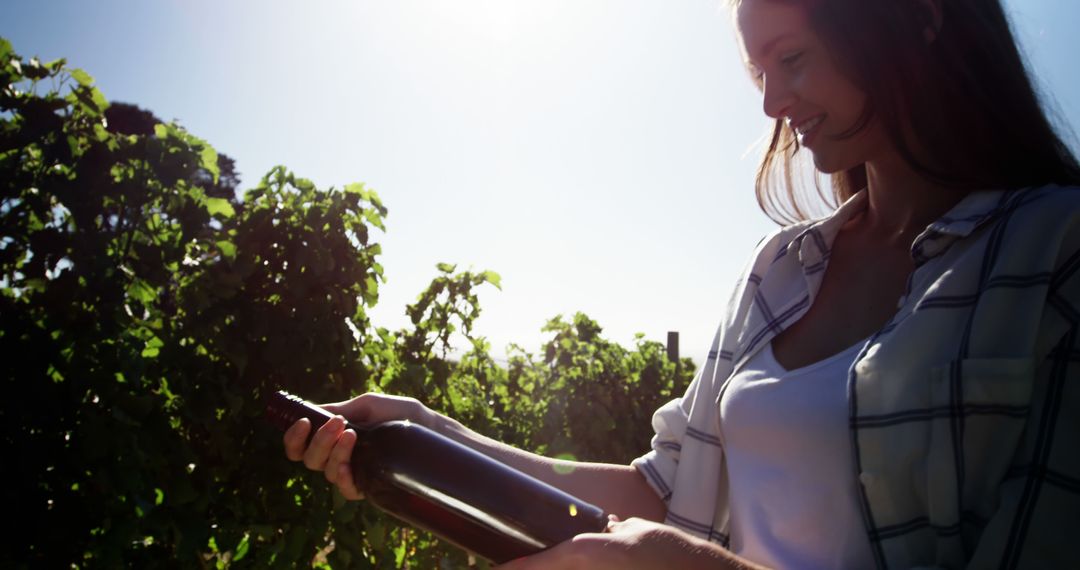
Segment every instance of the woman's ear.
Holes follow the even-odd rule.
[[[933,43],[936,39],[941,29],[943,17],[942,11],[941,0],[913,0],[919,4],[918,9],[924,24],[923,31],[924,38],[927,44]]]

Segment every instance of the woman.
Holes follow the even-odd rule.
[[[747,64],[762,91],[765,114],[777,120],[772,141],[759,171],[757,195],[767,213],[788,224],[761,242],[736,290],[707,360],[685,395],[655,413],[653,450],[629,466],[577,463],[569,474],[556,474],[557,463],[489,440],[409,399],[371,393],[329,408],[352,419],[368,422],[408,417],[617,514],[607,533],[582,535],[542,553],[507,564],[506,568],[979,567],[1080,566],[1074,539],[1080,526],[1080,462],[1072,452],[1080,429],[1080,370],[1076,370],[1080,289],[1080,168],[1040,109],[998,0],[733,0],[733,14]],[[346,462],[356,437],[338,420],[325,425],[304,448],[309,425],[302,419],[285,436],[286,455],[326,474],[347,498],[359,498]],[[793,161],[808,154],[819,171],[831,175],[838,206],[829,217],[805,222],[806,198],[792,184]]]

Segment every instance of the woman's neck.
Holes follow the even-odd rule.
[[[907,163],[898,156],[866,163],[867,177],[868,206],[857,222],[861,233],[868,238],[907,248],[928,225],[943,215],[960,201],[965,196],[962,192],[934,184],[913,171]]]

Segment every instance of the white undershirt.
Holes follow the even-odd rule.
[[[764,347],[732,378],[720,404],[720,424],[730,485],[731,551],[748,559],[774,568],[874,568],[867,534],[856,499],[857,487],[848,418],[847,375],[862,342],[840,353],[813,364],[787,372],[774,358],[771,344]]]

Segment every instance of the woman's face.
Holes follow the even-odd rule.
[[[847,132],[859,121],[866,99],[866,95],[841,73],[821,38],[814,31],[803,7],[797,3],[778,0],[740,0],[735,11],[736,25],[744,57],[763,94],[764,112],[770,117],[786,121],[796,134],[799,143],[813,154],[816,167],[824,173],[835,173],[863,164],[888,148],[880,125],[874,119],[856,135],[840,140],[835,135]]]

